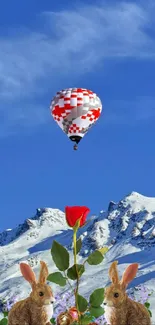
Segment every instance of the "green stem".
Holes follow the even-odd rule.
[[[78,316],[80,324],[81,324],[80,316],[80,312],[79,310],[77,298],[78,294],[79,284],[79,276],[77,266],[77,254],[76,241],[77,241],[76,237],[77,233],[77,229],[74,229],[73,236],[74,252],[74,262],[76,270],[77,276],[77,285],[75,291],[75,301],[76,307],[78,314]]]
[[[77,251],[76,246],[76,238],[77,230],[74,230],[73,237],[74,251],[74,264],[76,264],[76,255]]]
[[[65,271],[63,272],[67,282],[71,289],[71,292],[75,291],[74,290],[74,289],[69,280]]]
[[[87,259],[82,263],[84,266],[87,261]]]

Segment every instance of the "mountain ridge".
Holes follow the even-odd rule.
[[[88,295],[89,292],[96,288],[97,284],[102,282],[102,285],[107,285],[108,281],[108,269],[111,262],[117,258],[120,270],[130,263],[137,262],[139,263],[138,277],[133,281],[132,286],[142,283],[146,283],[148,288],[155,286],[155,263],[154,259],[155,253],[155,198],[146,197],[136,192],[132,192],[116,203],[111,201],[106,211],[101,211],[98,216],[92,218],[88,224],[83,228],[79,229],[78,235],[82,240],[82,247],[79,258],[79,262],[93,251],[107,245],[109,249],[102,264],[91,268],[87,268],[88,275],[83,277],[81,290],[83,295]],[[72,241],[72,229],[67,226],[64,212],[58,209],[46,208],[39,208],[33,218],[28,218],[20,225],[11,230],[6,230],[0,234],[0,279],[1,283],[0,290],[0,298],[9,299],[15,295],[20,299],[26,298],[30,291],[30,286],[21,276],[18,264],[22,261],[28,262],[38,275],[40,260],[45,260],[49,267],[50,273],[56,271],[50,253],[50,249],[54,239],[70,250]],[[52,285],[55,291],[64,290],[53,284]],[[151,298],[155,306],[155,296]],[[74,259],[71,252],[71,264]],[[4,235],[7,232],[6,240]],[[155,311],[153,317],[155,318]]]

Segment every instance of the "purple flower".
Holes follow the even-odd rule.
[[[132,288],[127,291],[128,293],[128,297],[133,300],[135,300],[135,297],[133,289]]]
[[[104,315],[103,313],[103,315],[96,319],[95,322],[96,322],[100,325],[100,324],[105,325],[106,325],[106,321]]]
[[[18,297],[17,296],[13,296],[11,300],[14,305],[18,300]]]
[[[138,293],[138,297],[135,297],[133,289],[129,289],[128,292],[128,297],[132,299],[133,300],[137,301],[143,304],[144,304],[148,301],[150,292],[149,291],[147,287],[146,287],[142,284],[134,288]]]
[[[68,310],[71,306],[75,305],[75,300],[74,296],[70,293],[68,292],[66,292],[62,294],[56,294],[55,296],[57,304],[55,308],[56,313],[58,312],[56,311],[64,312],[67,308]]]
[[[140,293],[140,301],[143,305],[144,304],[148,301],[149,295],[149,290],[143,285],[141,285],[140,290],[141,288]]]

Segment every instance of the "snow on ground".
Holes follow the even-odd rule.
[[[121,275],[126,267],[131,263],[135,262],[139,262],[139,270],[136,278],[128,288],[143,284],[150,290],[155,289],[155,237],[151,235],[155,233],[155,198],[147,198],[137,193],[133,192],[118,203],[111,202],[107,212],[103,212],[95,219],[91,220],[85,228],[80,229],[79,234],[83,241],[83,246],[78,262],[81,263],[92,250],[108,245],[109,250],[101,264],[97,266],[91,266],[86,264],[86,271],[83,275],[81,280],[80,293],[85,296],[88,297],[92,291],[99,287],[109,286],[108,269],[112,261],[118,260],[118,268]],[[64,213],[57,209],[47,209],[38,209],[35,217],[26,220],[23,224],[18,226],[14,229],[3,232],[0,236],[0,299],[9,299],[13,296],[17,296],[19,300],[26,297],[31,291],[30,285],[22,278],[19,269],[19,263],[22,261],[28,261],[38,276],[40,260],[45,260],[48,265],[50,273],[56,271],[50,252],[53,240],[55,240],[70,249],[72,238],[72,230],[66,225]],[[155,325],[155,292],[149,299],[153,316],[153,321]],[[64,288],[60,289],[58,285],[51,284],[55,293],[67,290]],[[70,263],[73,264],[73,256]]]

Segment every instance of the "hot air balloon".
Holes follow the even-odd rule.
[[[68,136],[71,141],[75,142],[74,150],[77,150],[77,145],[88,131],[96,122],[100,116],[102,109],[102,104],[100,99],[95,93],[90,90],[85,89],[81,88],[70,88],[59,91],[56,95],[52,100],[50,106],[51,114],[59,126],[63,131]]]

